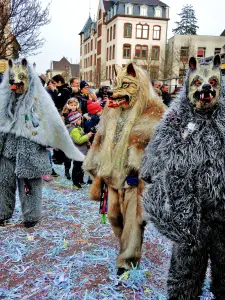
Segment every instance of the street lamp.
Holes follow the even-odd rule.
[[[34,70],[36,67],[36,63],[34,61],[33,66]]]

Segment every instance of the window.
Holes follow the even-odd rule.
[[[109,48],[107,48],[107,53],[106,58],[107,62],[109,58]]]
[[[112,39],[112,25],[110,28],[110,42]]]
[[[99,38],[102,34],[102,24],[99,24],[98,27],[98,36]]]
[[[115,45],[113,45],[113,48],[112,59],[115,59]]]
[[[202,58],[205,57],[206,49],[205,47],[198,47],[197,56],[198,58]]]
[[[160,48],[159,46],[153,46],[152,48],[152,52],[151,59],[154,60],[159,60]]]
[[[220,54],[221,50],[221,48],[215,48],[214,53],[214,55],[219,54]]]
[[[125,7],[125,14],[130,15],[134,14],[133,13],[133,5],[131,4],[126,4]]]
[[[131,45],[129,44],[124,44],[123,47],[123,58],[127,59],[125,58],[131,58]]]
[[[97,55],[101,54],[101,40],[97,42]]]
[[[186,73],[186,69],[179,69],[179,77],[184,77]]]
[[[114,24],[113,29],[113,39],[115,39],[116,35],[116,24]]]
[[[114,79],[115,75],[115,65],[116,64],[112,65],[112,79]]]
[[[135,50],[135,57],[138,58],[143,59],[147,59],[148,53],[148,46],[144,45],[136,45]]]
[[[107,42],[109,42],[109,29],[107,29]]]
[[[91,40],[91,52],[93,49],[93,40]]]
[[[102,14],[102,12],[100,8],[98,18],[100,21]]]
[[[92,66],[92,54],[90,57],[90,66]]]
[[[109,66],[109,79],[111,79],[111,66]]]
[[[108,65],[106,68],[106,79],[108,79]]]
[[[125,23],[124,26],[124,38],[131,38],[132,36],[132,24],[128,23]]]
[[[182,62],[186,62],[188,61],[189,53],[189,47],[181,47],[180,54],[180,61]]]
[[[158,7],[155,8],[155,12],[154,17],[158,17],[158,18],[162,17],[162,8],[158,6]]]
[[[140,15],[143,16],[148,16],[148,7],[146,5],[142,5],[141,7],[140,5]]]
[[[109,56],[109,60],[111,60],[112,56],[111,57],[112,53],[112,47],[110,45]]]
[[[143,25],[141,24],[137,24],[136,27],[136,38],[141,39],[148,39],[149,35],[149,26],[147,24]]]
[[[92,83],[92,69],[90,72],[90,80]]]
[[[151,66],[150,69],[150,75],[152,80],[157,80],[159,76],[159,67],[157,66]]]
[[[116,15],[117,11],[117,5],[114,5],[113,10],[114,8],[114,13],[112,14]]]
[[[153,26],[153,40],[160,40],[161,36],[161,26]]]
[[[96,65],[96,53],[94,56],[94,65]]]

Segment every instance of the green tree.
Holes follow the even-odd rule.
[[[172,30],[174,34],[189,35],[196,35],[196,32],[199,27],[196,25],[198,20],[197,19],[195,15],[195,12],[192,5],[185,5],[187,6],[183,6],[181,13],[177,15],[179,15],[181,19],[180,22],[174,22],[177,24],[177,28],[176,28]]]

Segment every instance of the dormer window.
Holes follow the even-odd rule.
[[[125,14],[130,15],[134,14],[133,13],[133,5],[131,4],[126,4],[125,7]]]
[[[148,16],[148,7],[146,5],[142,5],[141,7],[140,5],[140,15],[143,16]]]
[[[156,17],[161,18],[162,16],[162,8],[158,6],[156,7],[155,8],[155,12],[154,17]]]
[[[114,8],[114,17],[116,15],[117,11],[117,6],[115,4],[113,10]]]

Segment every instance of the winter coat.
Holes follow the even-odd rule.
[[[79,126],[74,127],[73,125],[73,127],[69,127],[68,129],[70,133],[70,135],[74,142],[77,148],[85,155],[86,155],[89,149],[88,148],[87,144],[89,140],[89,138],[84,132],[83,128]]]
[[[95,115],[91,115],[89,114],[87,115],[91,118],[89,119],[87,119],[84,123],[84,129],[85,133],[87,133],[91,131],[94,133],[96,132],[96,127],[98,124],[100,120],[99,116]]]
[[[59,86],[57,87],[58,93],[52,93],[51,95],[56,107],[59,110],[57,111],[62,111],[63,108],[67,101],[71,98],[72,92],[72,88],[66,84],[61,85],[63,86]]]
[[[88,113],[87,106],[87,101],[89,100],[89,96],[87,95],[81,94],[77,97],[78,99],[79,103],[79,107],[81,110],[83,116],[85,114]]]

